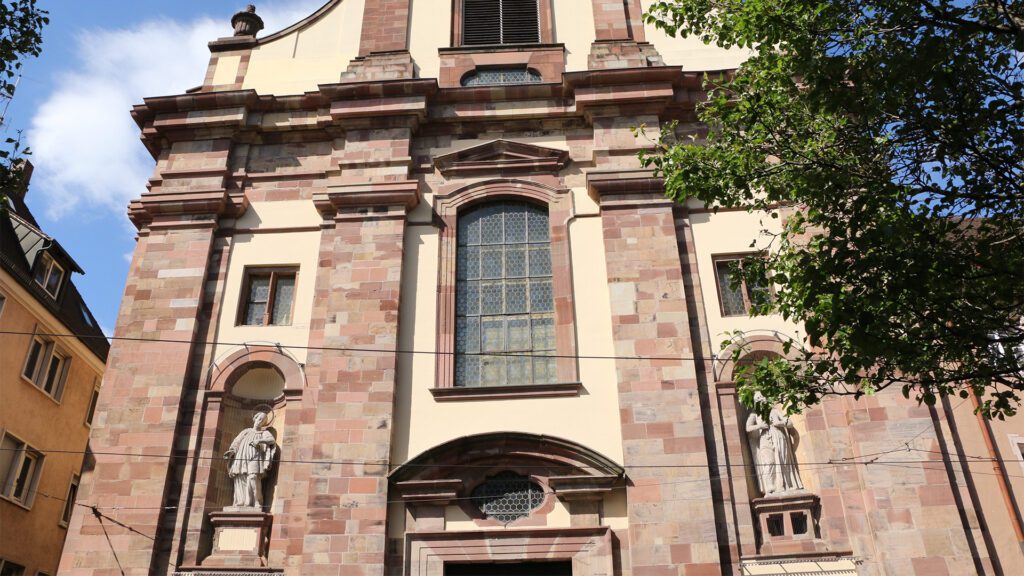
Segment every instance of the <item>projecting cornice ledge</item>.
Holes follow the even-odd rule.
[[[245,197],[239,193],[230,193],[222,188],[208,190],[194,190],[178,192],[164,192],[148,193],[129,203],[128,216],[138,230],[147,228],[184,228],[215,227],[221,217],[235,218],[245,211],[247,204]]]
[[[609,170],[591,171],[587,173],[587,184],[588,192],[602,208],[625,207],[642,205],[647,206],[670,206],[675,203],[664,196],[664,179],[655,175],[653,170],[643,169],[628,169],[626,170]]]
[[[415,179],[390,182],[371,182],[333,185],[327,191],[314,193],[313,200],[315,206],[325,219],[337,217],[339,214],[398,207],[407,212],[416,206],[419,202],[420,195],[418,190],[419,184]]]

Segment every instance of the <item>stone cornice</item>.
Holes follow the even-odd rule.
[[[401,206],[407,211],[415,207],[419,202],[419,182],[415,180],[406,180],[393,182],[371,182],[335,185],[330,187],[327,191],[314,193],[313,200],[315,206],[325,218],[333,217],[340,212],[353,209]]]
[[[233,194],[223,189],[211,189],[209,190],[191,190],[179,192],[150,192],[130,202],[128,212],[129,218],[138,229],[164,227],[178,228],[216,226],[219,217],[236,217],[245,211],[247,201],[243,194]]]
[[[604,208],[621,207],[641,205],[674,205],[673,201],[664,197],[664,178],[654,176],[653,170],[643,169],[626,169],[622,170],[611,170],[591,171],[587,173],[587,188],[591,196]]]
[[[260,95],[252,89],[214,92],[200,92],[148,98],[133,108],[132,115],[142,132],[142,140],[155,158],[170,142],[219,137],[247,140],[260,138],[260,134],[287,130],[323,133],[322,138],[337,137],[332,131],[392,124],[398,119],[413,127],[422,122],[480,122],[540,118],[581,118],[589,121],[592,117],[619,114],[631,109],[677,117],[692,113],[695,103],[703,97],[703,72],[684,72],[676,67],[653,67],[583,71],[562,74],[562,82],[533,85],[462,88],[439,88],[436,79],[384,80],[322,84],[315,91],[289,96]],[[730,71],[715,71],[708,74],[727,76]],[[274,120],[263,122],[267,114],[275,114]]]
[[[463,487],[463,481],[459,479],[440,479],[436,480],[411,480],[393,483],[394,488],[398,495],[403,501],[412,503],[421,502],[436,506],[445,506],[458,497]]]

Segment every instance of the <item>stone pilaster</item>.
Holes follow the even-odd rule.
[[[100,510],[133,530],[124,530],[104,521],[111,537],[109,545],[97,518],[86,508],[76,507],[61,560],[62,574],[85,575],[118,573],[111,549],[115,549],[127,575],[147,575],[153,558],[160,555],[164,537],[158,530],[172,481],[173,460],[185,456],[185,446],[177,442],[175,432],[184,395],[189,387],[188,375],[216,220],[216,214],[185,214],[172,226],[162,227],[159,219],[141,233],[129,274],[115,333],[117,337],[141,340],[114,340],[97,410],[107,416],[93,425],[89,446],[96,460],[93,467],[84,471],[78,500],[97,504]]]
[[[721,570],[697,377],[689,331],[682,273],[678,254],[672,202],[662,197],[662,183],[645,171],[590,172],[587,185],[601,204],[608,278],[612,301],[612,322],[617,368],[625,463],[631,482],[628,487],[629,549],[632,576],[717,575]]]
[[[316,281],[310,337],[311,350],[307,364],[308,390],[303,399],[303,423],[313,426],[306,459],[332,462],[311,466],[308,497],[304,510],[294,510],[307,518],[302,548],[303,575],[313,563],[319,575],[383,576],[386,550],[387,477],[392,429],[402,254],[406,210],[418,202],[415,182],[399,185],[357,187],[315,195],[314,201],[325,217]],[[360,348],[360,352],[348,352],[345,348]]]

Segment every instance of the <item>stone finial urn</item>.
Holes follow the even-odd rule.
[[[231,22],[234,32],[233,36],[255,36],[258,32],[264,28],[264,21],[257,15],[255,6],[250,4],[243,10],[233,15]]]

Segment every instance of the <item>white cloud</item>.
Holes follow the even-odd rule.
[[[232,33],[227,20],[201,17],[188,22],[160,19],[145,20],[129,28],[82,30],[76,39],[77,59],[55,77],[55,88],[34,115],[28,135],[34,166],[33,193],[44,197],[47,215],[56,219],[78,210],[104,209],[124,214],[127,203],[145,191],[145,184],[153,169],[154,162],[139,141],[139,130],[129,113],[132,106],[141,102],[144,97],[178,94],[202,82],[210,55],[207,42]],[[260,9],[269,33],[295,22],[314,11],[323,0],[283,0]]]

